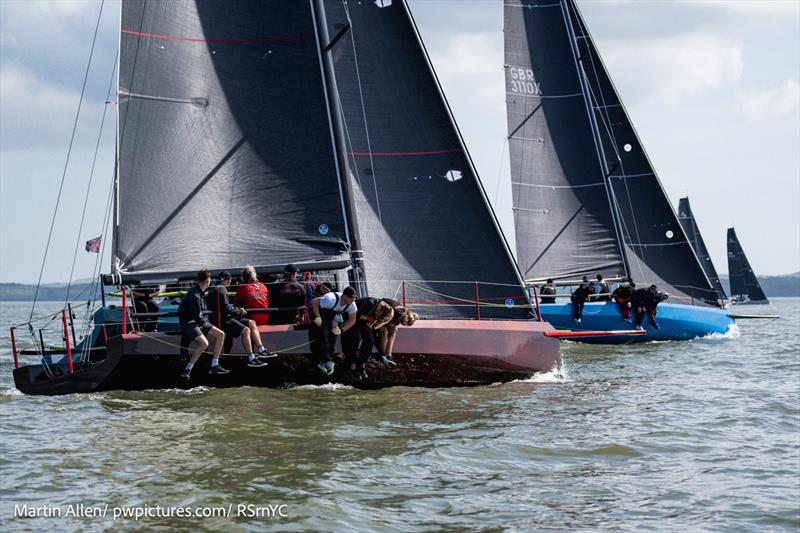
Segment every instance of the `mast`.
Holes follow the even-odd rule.
[[[352,189],[347,172],[346,145],[340,110],[341,108],[337,89],[334,69],[330,55],[332,51],[331,45],[336,44],[330,41],[323,0],[309,0],[314,22],[314,28],[322,75],[329,122],[331,130],[331,140],[334,150],[343,211],[345,216],[345,230],[353,266],[353,283],[358,287],[360,294],[364,295],[368,294],[366,280],[363,276],[363,255],[355,212]]]

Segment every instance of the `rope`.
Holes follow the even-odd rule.
[[[426,287],[421,286],[411,282],[406,282],[409,286],[414,287],[423,291],[447,298],[452,301],[462,302],[486,307],[509,308],[521,308],[528,309],[532,308],[532,304],[513,305],[509,306],[504,304],[494,304],[479,300],[461,298],[432,290]],[[422,304],[425,305],[437,305],[435,304]]]
[[[104,0],[101,0],[101,4],[99,10],[91,47],[89,57],[86,68],[76,115],[74,121],[67,154],[57,195],[56,204],[51,222],[45,249],[31,309],[30,318],[34,313],[43,274],[55,224],[62,194],[71,153],[74,141],[81,109],[86,87],[91,63],[99,29],[104,4]]]
[[[168,346],[175,347],[179,349],[184,349],[181,345],[170,342],[148,334],[143,332],[137,332],[135,335],[141,336],[155,341]],[[284,353],[308,346],[313,342],[308,340],[307,342],[278,350],[273,350],[272,353]],[[230,353],[221,355],[227,356],[246,357],[250,354],[242,353]],[[203,354],[215,355],[213,351],[203,350]]]
[[[77,235],[75,248],[69,278],[65,300],[65,307],[69,301],[69,295],[73,278],[77,257],[81,241],[81,236],[85,220],[86,213],[98,155],[108,108],[106,103],[103,108],[101,122],[97,139],[88,182],[86,190],[80,223]],[[106,102],[110,101],[117,61],[117,54],[115,58],[111,76],[109,82],[107,91]]]

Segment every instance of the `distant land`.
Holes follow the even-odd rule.
[[[760,276],[759,280],[768,297],[800,297],[800,271],[792,274],[773,276]],[[31,284],[5,283],[0,283],[0,301],[31,301],[35,292],[35,285]],[[62,283],[43,284],[40,288],[38,297],[39,301],[55,301],[64,300],[66,296],[66,284]],[[82,299],[87,296],[89,281],[81,280],[72,284],[70,291],[71,299],[75,301],[80,293]],[[721,276],[721,280],[725,289],[729,292],[729,280],[727,276]]]

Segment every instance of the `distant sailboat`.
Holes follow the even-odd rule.
[[[727,228],[727,250],[730,286],[732,303],[737,305],[750,304],[769,304],[769,301],[751,267],[737,236],[734,228]]]
[[[722,304],[727,300],[727,296],[725,292],[713,263],[706,247],[690,205],[688,197],[679,199],[678,217],[689,240],[708,278],[712,283],[717,294],[718,301]]]
[[[538,282],[550,277],[565,284],[600,273],[610,282],[632,278],[640,288],[654,284],[671,295],[670,302],[659,305],[660,328],[636,340],[685,339],[726,331],[733,321],[721,307],[717,291],[701,265],[646,154],[574,1],[570,0],[504,0],[506,96],[511,175],[518,264],[527,281]],[[626,326],[615,304],[587,304],[581,326],[572,321],[571,304],[542,304],[542,316],[559,328],[623,330]],[[630,342],[628,338],[609,337],[601,342]]]

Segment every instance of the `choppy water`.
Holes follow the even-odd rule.
[[[742,322],[740,338],[611,347],[564,344],[565,376],[541,376],[528,382],[464,389],[389,389],[370,393],[343,387],[280,390],[240,389],[111,393],[52,398],[25,397],[12,388],[7,332],[3,330],[0,372],[0,531],[138,529],[209,531],[285,530],[442,531],[468,530],[799,531],[800,519],[800,299],[775,299],[771,306],[738,310],[782,314],[775,323]],[[286,517],[112,519],[113,507],[231,507],[234,516],[238,505],[279,506]],[[65,513],[71,503],[110,507],[105,518],[13,518],[14,505],[55,505]],[[27,317],[28,304],[1,304],[0,325]]]

